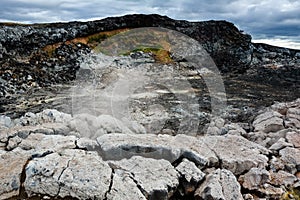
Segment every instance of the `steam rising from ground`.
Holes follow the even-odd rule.
[[[194,40],[180,33],[166,29],[158,28],[138,28],[109,38],[100,44],[97,48],[98,53],[92,54],[85,58],[78,73],[72,92],[72,113],[79,118],[93,117],[98,119],[105,119],[101,116],[106,115],[106,124],[116,127],[128,127],[125,132],[146,133],[190,134],[195,135],[199,130],[199,105],[197,96],[198,90],[190,84],[189,79],[201,76],[208,88],[211,99],[211,116],[218,116],[224,109],[226,105],[225,89],[219,72],[212,60],[202,47]],[[142,48],[157,48],[166,50],[171,53],[173,61],[165,64],[156,62],[150,53],[145,53],[135,50]],[[79,131],[89,137],[96,137],[99,133],[95,130]],[[116,131],[115,127],[109,132]]]

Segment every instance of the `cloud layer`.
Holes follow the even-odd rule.
[[[299,43],[300,39],[300,0],[212,0],[208,1],[204,0],[187,0],[183,1],[179,0],[117,0],[113,1],[103,0],[91,0],[87,1],[77,0],[53,0],[49,1],[37,0],[1,0],[0,13],[0,21],[13,21],[27,23],[67,21],[80,20],[84,21],[94,19],[98,19],[110,16],[118,16],[126,14],[141,13],[149,14],[154,13],[165,15],[175,19],[182,19],[196,21],[215,19],[227,20],[233,22],[240,28],[254,36],[254,39],[262,39],[283,40],[292,38],[293,42]]]

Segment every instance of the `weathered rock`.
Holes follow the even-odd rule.
[[[7,150],[9,151],[17,147],[22,141],[23,140],[19,137],[18,136],[14,137],[10,139],[9,139],[8,143],[6,147]]]
[[[293,148],[289,147],[287,147],[279,151],[279,155],[282,157],[280,157],[284,164],[286,168],[289,172],[293,174],[300,170],[300,150],[298,149]]]
[[[231,124],[226,124],[225,127],[227,130],[228,131],[227,134],[242,136],[246,135],[246,132],[239,124],[235,123],[229,123]]]
[[[37,194],[47,195],[53,197],[66,197],[68,196],[81,199],[104,199],[107,192],[108,192],[111,179],[112,169],[94,152],[88,152],[80,150],[66,150],[58,154],[59,153],[54,153],[41,158],[36,158],[29,162],[26,168],[26,179],[24,185],[26,193],[30,196]]]
[[[167,160],[172,163],[178,159],[182,156],[187,158],[193,161],[198,165],[205,166],[206,164],[210,165],[214,165],[218,163],[218,159],[214,152],[207,146],[201,138],[199,140],[194,137],[183,135],[169,136],[171,135],[158,135],[148,134],[144,135],[128,134],[107,134],[96,139],[101,147],[104,159],[109,160],[119,160],[123,158],[129,158],[135,155],[140,155],[144,157],[148,157],[158,159],[163,159]]]
[[[284,164],[282,160],[274,156],[272,156],[272,158],[270,160],[270,165],[269,165],[271,170],[276,171],[283,170],[285,168]]]
[[[206,132],[207,135],[222,135],[222,127],[224,126],[225,122],[225,120],[221,118],[217,117],[212,119],[211,120],[211,121],[208,128]]]
[[[206,137],[202,139],[216,154],[220,160],[221,164],[221,167],[231,171],[236,175],[238,175],[254,167],[264,167],[268,165],[268,159],[266,155],[270,152],[265,148],[255,143],[251,142],[240,136],[231,135],[227,135],[226,137],[219,136],[211,137]]]
[[[286,147],[293,147],[293,144],[286,142],[284,138],[280,138],[278,141],[269,148],[271,150],[278,151]]]
[[[267,183],[263,185],[263,187],[258,189],[258,192],[267,199],[281,199],[285,192],[285,190],[284,189],[280,187],[276,187]]]
[[[257,131],[262,131],[266,133],[271,132],[276,132],[280,130],[284,129],[282,115],[279,113],[275,111],[268,111],[266,112],[261,114],[256,117],[253,123],[254,130]]]
[[[241,176],[240,175],[239,181],[242,182],[242,186],[247,189],[252,190],[257,190],[263,186],[266,183],[270,181],[270,174],[267,170],[258,168],[252,168],[245,174]]]
[[[201,181],[204,179],[205,175],[194,163],[186,159],[182,159],[184,160],[176,167],[176,169],[180,174],[183,180],[184,193],[186,194],[186,195],[194,192],[197,188],[196,188],[200,182]]]
[[[107,195],[107,200],[130,200],[134,199],[141,200],[146,200],[146,198],[143,194],[138,188],[137,184],[135,183],[131,173],[123,170],[117,169],[114,170],[113,180],[112,184],[111,189]]]
[[[289,173],[282,170],[281,170],[277,172],[270,172],[270,183],[275,186],[283,186],[290,187],[294,184],[297,179],[294,175]]]
[[[217,200],[242,200],[243,198],[240,190],[241,190],[240,186],[235,177],[230,171],[223,169],[217,169],[217,170],[213,172],[208,175],[207,176],[205,180],[196,191],[195,194],[195,199],[206,200],[206,199]]]
[[[60,112],[54,109],[46,109],[39,113],[33,114],[35,113],[29,112],[25,113],[23,117],[20,118],[19,123],[19,124],[24,125],[36,125],[46,123],[66,123],[71,120],[71,116],[72,115],[61,112]]]
[[[4,130],[5,131],[0,131],[0,141],[3,142],[8,142],[9,138],[13,138],[13,137],[17,136],[23,139],[27,138],[29,134],[34,133],[39,133],[47,135],[53,135],[54,133],[54,131],[52,129],[46,128],[40,125],[36,125],[38,126],[17,126],[10,129]]]
[[[295,148],[300,148],[300,132],[298,129],[297,131],[289,132],[286,134],[286,138],[289,143],[293,144]]]
[[[126,171],[130,173],[134,181],[138,186],[147,199],[167,199],[172,196],[173,193],[179,184],[179,174],[168,161],[164,160],[159,160],[148,158],[144,158],[139,156],[135,156],[129,159],[125,159],[118,161],[110,161],[110,166],[116,169],[120,169]]]
[[[205,165],[214,166],[219,164],[219,159],[222,161],[222,167],[230,170],[235,174],[240,174],[244,171],[246,171],[253,167],[266,166],[268,159],[264,154],[268,154],[270,152],[263,147],[247,140],[239,136],[229,135],[225,137],[223,136],[206,136],[197,138],[184,135],[171,136],[167,135],[153,135],[149,134],[145,135],[110,134],[101,136],[97,140],[102,150],[103,157],[108,160],[118,160],[124,158],[128,158],[134,155],[141,155],[145,157],[149,157],[159,159],[164,159],[173,162],[179,158],[184,157],[190,159],[198,165],[205,166]]]
[[[19,195],[21,187],[21,176],[23,169],[26,165],[31,156],[30,153],[20,149],[21,148],[17,148],[13,150],[8,152],[0,150],[0,199],[4,199],[11,198],[11,197]]]
[[[289,108],[286,115],[287,119],[285,122],[286,126],[289,127],[293,127],[299,129],[300,129],[300,108]]]
[[[30,134],[27,138],[22,140],[22,141],[19,145],[19,147],[25,150],[29,150],[31,149],[38,152],[42,151],[49,152],[58,152],[65,149],[71,149],[76,147],[75,142],[77,137],[73,136],[52,135],[47,135],[36,133],[34,134]]]
[[[87,138],[78,138],[76,141],[76,145],[79,149],[83,149],[92,150],[101,151],[100,148],[100,147],[96,140],[94,140]]]

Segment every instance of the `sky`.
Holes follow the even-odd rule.
[[[252,35],[253,42],[262,42],[278,46],[300,49],[300,0],[116,0],[114,1],[102,0],[6,0],[0,0],[0,21],[5,22],[37,23],[54,22],[79,21],[86,21],[100,19],[112,16],[121,16],[127,14],[157,14],[166,15],[174,19],[180,19],[192,21],[215,20],[226,20],[234,23],[240,29]]]

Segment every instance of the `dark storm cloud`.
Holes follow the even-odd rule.
[[[164,15],[177,19],[183,19],[195,21],[215,19],[231,21],[240,28],[254,36],[257,39],[261,39],[292,36],[295,38],[300,38],[300,1],[296,0],[212,0],[208,1],[204,0],[133,0],[117,0],[113,1],[105,0],[92,0],[88,1],[76,0],[53,0],[49,1],[39,0],[1,0],[0,7],[0,21],[15,21],[29,23],[63,21],[82,20],[97,19],[112,16],[136,13],[146,13],[144,14],[156,13]]]

